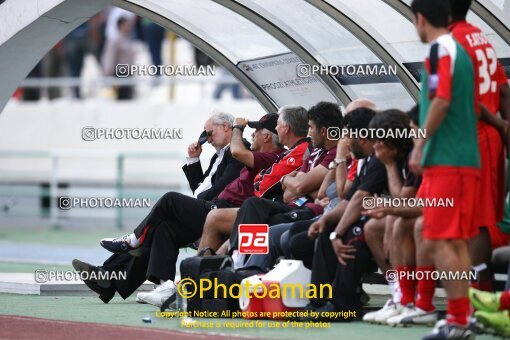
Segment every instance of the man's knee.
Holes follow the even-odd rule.
[[[218,223],[216,222],[221,218],[222,214],[222,209],[213,209],[207,214],[206,219],[204,225],[204,233],[209,232],[214,232]]]
[[[183,195],[172,191],[164,194],[157,202],[155,206],[155,209],[166,209],[171,206],[173,206],[176,201]]]
[[[229,209],[212,209],[207,215],[204,226],[204,232],[208,231],[207,232],[224,234],[229,232],[229,227],[234,223],[237,210]]]
[[[420,248],[422,251],[422,253],[433,254],[435,250],[436,246],[436,245],[435,241],[431,240],[423,239],[421,241]]]
[[[381,223],[381,220],[374,219],[370,219],[364,226],[364,234],[366,239],[372,240],[381,239],[381,242],[384,234],[384,222]]]
[[[170,203],[174,202],[174,201],[184,195],[181,194],[176,192],[171,191],[166,193],[162,196],[161,202]]]
[[[393,225],[392,235],[394,241],[399,242],[414,238],[414,221],[411,221],[400,217],[395,220],[395,222]]]
[[[254,196],[245,200],[242,205],[241,208],[248,209],[258,204],[262,201],[261,199],[255,196]]]

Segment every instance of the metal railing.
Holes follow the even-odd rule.
[[[78,78],[74,77],[39,77],[27,78],[17,87],[22,88],[33,88],[43,90],[42,96],[47,96],[46,92],[51,88],[56,88],[69,89],[77,87],[86,89],[95,96],[101,89],[118,86],[130,86],[134,87],[143,86],[152,86],[156,84],[159,86],[168,86],[171,91],[168,93],[173,93],[173,89],[178,86],[187,85],[195,85],[199,87],[201,97],[204,98],[214,95],[211,92],[211,86],[217,87],[239,85],[239,82],[232,78],[225,78],[213,76],[188,77],[184,76],[166,76],[148,76],[116,77],[102,77],[86,78],[82,77]],[[173,100],[174,96],[170,94],[170,99]],[[251,97],[244,92],[247,98]]]
[[[180,76],[161,76],[157,77],[153,76],[133,76],[131,77],[109,77],[87,78],[65,77],[40,77],[26,78],[18,87],[70,87],[86,85],[89,86],[126,86],[130,85],[134,86],[142,84],[150,84],[154,82],[154,79],[157,79],[158,84],[164,85],[189,84],[195,84],[204,85],[208,84],[221,85],[234,85],[239,83],[234,80],[223,81],[213,76],[190,77]]]
[[[58,205],[58,199],[66,190],[61,187],[64,182],[67,189],[73,185],[85,185],[100,190],[106,188],[114,190],[116,199],[129,198],[126,177],[130,175],[130,184],[144,187],[161,188],[160,190],[144,190],[144,196],[155,199],[159,198],[160,192],[171,187],[179,191],[186,191],[186,183],[182,180],[181,169],[168,169],[165,173],[167,180],[163,182],[159,173],[145,172],[142,180],[133,176],[134,172],[126,171],[126,161],[136,160],[161,161],[180,161],[185,158],[183,154],[172,152],[128,152],[97,150],[62,150],[40,151],[25,151],[3,150],[0,154],[0,164],[12,166],[17,162],[10,163],[6,160],[13,159],[21,160],[25,159],[49,161],[49,169],[45,169],[41,165],[37,171],[25,172],[19,170],[21,163],[18,161],[18,169],[4,169],[9,167],[0,165],[0,198],[45,198],[49,203],[48,210],[39,214],[50,218],[51,227],[59,227],[62,213]],[[62,161],[70,158],[84,160],[109,160],[115,163],[114,176],[102,176],[100,186],[97,178],[73,175],[73,171],[66,171],[72,175],[63,176],[60,169]],[[36,191],[28,188],[13,189],[6,187],[17,183],[35,183],[40,187],[44,184],[48,184]],[[120,208],[113,208],[115,212],[115,223],[118,228],[123,228],[124,210]],[[114,170],[104,167],[105,172]]]

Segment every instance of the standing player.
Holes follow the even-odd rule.
[[[504,148],[500,132],[493,126],[480,120],[477,125],[481,162],[481,171],[479,201],[480,205],[476,215],[480,233],[470,244],[470,252],[473,268],[479,273],[478,282],[471,284],[476,288],[487,291],[492,291],[492,275],[488,267],[491,261],[492,249],[488,228],[497,228],[496,224],[503,219],[505,178],[504,169]],[[510,98],[506,96],[509,92],[507,78],[503,69],[496,56],[495,50],[481,30],[466,21],[466,16],[471,4],[472,0],[450,0],[452,22],[449,28],[453,36],[464,48],[471,58],[474,67],[475,83],[475,109],[482,105],[494,116],[501,109],[501,113],[504,118],[508,119],[510,115]]]
[[[432,256],[435,268],[445,274],[469,275],[470,263],[467,241],[478,233],[473,215],[476,210],[476,195],[479,184],[480,162],[474,106],[474,73],[471,60],[466,52],[449,34],[448,27],[450,10],[448,0],[414,0],[411,7],[415,17],[415,26],[422,42],[429,44],[422,80],[420,107],[420,127],[426,131],[426,138],[417,140],[409,164],[410,170],[416,173],[421,173],[423,165],[423,181],[419,196],[425,199],[453,200],[453,206],[423,208],[423,246],[427,248]],[[468,317],[471,308],[468,296],[468,280],[446,280],[442,282],[447,295],[448,304],[446,320],[438,321],[432,333],[423,339],[468,339],[473,335],[468,328]]]

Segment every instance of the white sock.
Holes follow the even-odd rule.
[[[392,296],[393,296],[393,302],[396,303],[400,303],[402,297],[402,293],[400,289],[399,282],[397,281],[395,282],[389,282],[389,284]]]
[[[240,268],[244,266],[244,260],[245,256],[244,255],[239,253],[238,250],[234,250],[232,254],[232,258],[234,266],[234,269],[236,269]]]
[[[161,278],[160,282],[160,286],[164,284],[168,288],[175,288],[175,285],[173,281],[171,280],[162,280]]]
[[[129,243],[131,247],[135,248],[139,246],[139,242],[134,233],[133,233],[129,235]]]

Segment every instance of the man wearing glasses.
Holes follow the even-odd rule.
[[[232,127],[234,119],[232,115],[224,113],[216,113],[208,119],[204,125],[204,130],[198,141],[191,144],[188,148],[187,164],[182,168],[188,180],[190,187],[194,194],[194,197],[206,200],[210,200],[218,196],[225,187],[229,183],[238,177],[241,170],[244,165],[232,157],[230,150],[230,141],[232,133]],[[203,172],[200,157],[202,150],[201,145],[206,142],[210,143],[216,150],[216,154],[212,158],[209,166],[205,173]]]
[[[175,292],[174,280],[179,249],[198,239],[201,235],[206,216],[212,210],[239,206],[245,199],[254,195],[254,180],[261,177],[265,187],[267,181],[279,183],[279,178],[266,173],[266,169],[270,168],[279,161],[279,156],[283,151],[276,128],[278,115],[273,113],[264,116],[257,122],[250,122],[250,127],[255,123],[260,123],[262,127],[254,127],[252,151],[248,151],[246,143],[241,134],[233,133],[232,129],[243,129],[241,125],[214,124],[214,120],[207,121],[205,127],[206,132],[213,130],[207,140],[220,152],[212,162],[210,168],[204,175],[197,169],[192,181],[187,174],[191,186],[195,193],[200,189],[199,178],[204,178],[202,183],[206,182],[209,175],[214,172],[222,177],[215,180],[213,175],[210,188],[198,194],[198,198],[192,198],[176,192],[169,192],[160,199],[149,214],[131,234],[118,238],[101,240],[101,246],[114,253],[100,268],[77,260],[73,260],[73,267],[78,271],[94,272],[103,271],[126,271],[126,280],[84,280],[88,287],[97,293],[103,302],[108,303],[117,292],[124,298],[128,297],[147,279],[157,284],[161,284],[154,292],[138,295],[138,301],[159,305]],[[232,181],[210,200],[200,197],[209,197],[209,193],[223,178],[228,169],[220,170],[221,165],[226,157],[234,157],[245,166],[237,174],[237,178]],[[296,106],[292,111],[292,115],[298,113],[302,120],[306,123],[306,109]],[[229,136],[230,146],[222,146],[224,140],[223,133]],[[190,149],[197,149],[199,145],[192,145]],[[294,161],[296,168],[301,165]],[[243,157],[249,153],[252,157]],[[290,167],[289,172],[296,169]],[[221,156],[224,160],[218,161]],[[230,132],[225,127],[229,126]]]

